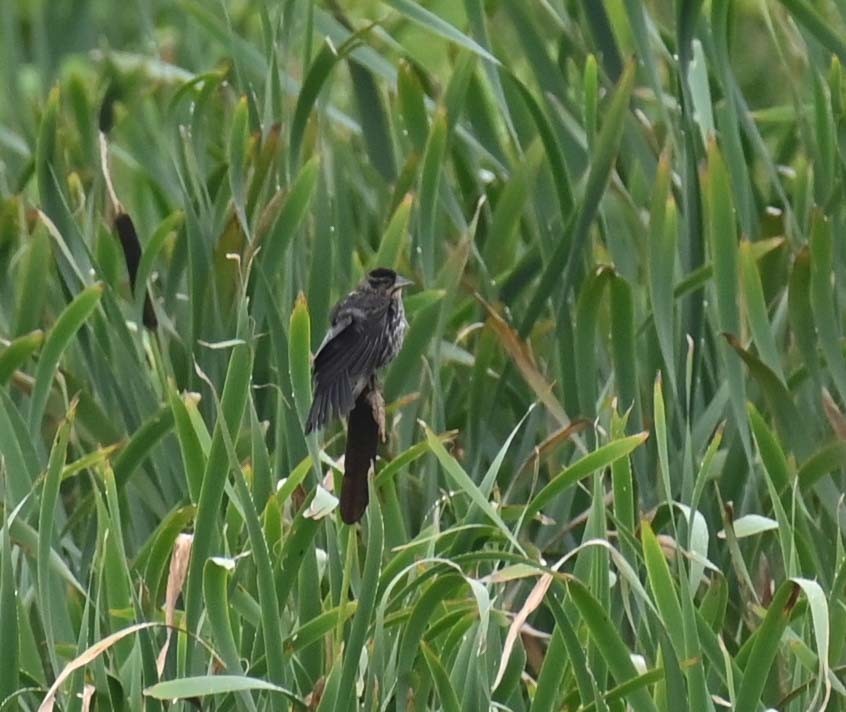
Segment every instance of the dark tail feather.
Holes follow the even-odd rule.
[[[376,457],[379,439],[379,430],[368,395],[371,391],[367,387],[359,396],[349,416],[345,458],[345,468],[340,497],[340,509],[342,521],[347,524],[353,524],[361,519],[369,503],[368,476]]]
[[[326,421],[325,413],[327,409],[328,393],[328,389],[318,386],[315,391],[309,413],[307,417],[305,429],[306,435],[315,430],[322,428]]]
[[[305,432],[308,434],[325,426],[333,415],[344,416],[352,407],[352,390],[347,374],[342,374],[332,381],[328,382],[316,381],[315,390],[311,407],[307,418]]]

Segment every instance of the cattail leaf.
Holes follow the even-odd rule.
[[[421,253],[420,257],[427,282],[433,278],[435,273],[436,247],[437,243],[435,234],[439,200],[439,189],[448,141],[448,119],[444,110],[440,110],[435,116],[427,141],[424,153],[420,184],[419,217],[420,222],[419,245]]]
[[[247,97],[242,96],[235,107],[230,132],[228,148],[228,172],[229,182],[237,218],[245,235],[249,237],[251,233],[246,214],[246,185],[247,151],[249,135],[249,114]]]
[[[305,425],[307,414],[310,407],[312,395],[311,376],[311,355],[310,348],[311,338],[310,334],[311,328],[307,302],[303,294],[299,294],[290,319],[289,336],[289,360],[290,377],[293,388],[293,398],[301,424]]]
[[[573,277],[588,238],[590,227],[598,211],[601,200],[607,186],[622,137],[624,122],[629,109],[629,101],[635,84],[636,66],[632,60],[626,66],[606,113],[596,143],[596,148],[590,166],[581,204],[574,220],[565,227],[567,238],[559,240],[549,260],[521,323],[520,333],[525,336],[539,316],[546,301],[555,292],[564,300],[573,286]]]
[[[423,90],[413,65],[407,60],[401,60],[398,67],[397,90],[398,109],[404,129],[417,152],[423,153],[429,131],[428,119],[425,107]]]
[[[80,292],[75,298],[61,313],[45,339],[35,376],[35,384],[30,403],[28,418],[28,426],[33,437],[37,436],[59,361],[75,335],[92,313],[99,302],[103,292],[104,286],[98,283]]]
[[[524,519],[529,520],[557,496],[587,476],[610,465],[616,460],[627,455],[646,441],[648,434],[646,432],[612,441],[585,456],[553,477],[550,481],[529,503],[526,507]]]
[[[756,631],[747,664],[743,672],[735,702],[736,709],[747,709],[758,704],[773,663],[778,652],[781,638],[787,625],[800,591],[798,585],[791,581],[785,581],[778,588],[773,597],[761,626]]]
[[[261,242],[262,253],[260,257],[261,264],[268,275],[274,275],[279,271],[285,259],[287,251],[307,215],[315,190],[319,175],[319,159],[316,155],[304,165],[293,182],[273,226]]]
[[[602,655],[618,683],[622,683],[637,677],[637,671],[631,660],[629,652],[608,615],[587,587],[576,579],[569,579],[567,586],[568,592],[589,631],[591,639]],[[654,712],[657,708],[645,689],[637,688],[628,693],[626,701],[635,711]]]
[[[17,369],[21,367],[44,342],[44,333],[40,330],[36,330],[12,340],[0,353],[0,386],[5,385]]]

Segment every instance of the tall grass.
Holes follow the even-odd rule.
[[[187,709],[618,710],[836,710],[846,708],[846,558],[842,534],[846,426],[844,153],[846,16],[841,2],[514,2],[386,0],[382,2],[12,2],[0,3],[0,466],[3,500],[0,552],[0,709],[133,710]],[[302,427],[310,399],[310,354],[323,337],[331,305],[376,264],[413,276],[406,346],[385,375],[389,432],[372,483],[371,505],[361,527],[342,526],[333,496],[342,475],[343,429],[305,438]],[[132,233],[114,227],[117,214],[132,220],[142,253],[133,255]]]

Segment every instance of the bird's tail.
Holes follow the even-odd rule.
[[[324,427],[333,416],[344,416],[351,410],[354,404],[354,400],[349,377],[345,372],[328,382],[317,380],[315,384],[315,390],[311,407],[306,422],[305,430],[307,434]]]

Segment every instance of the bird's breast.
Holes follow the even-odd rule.
[[[396,356],[402,346],[408,326],[401,298],[395,298],[389,307],[385,324],[384,345],[384,349],[380,359],[379,368],[384,367]]]

